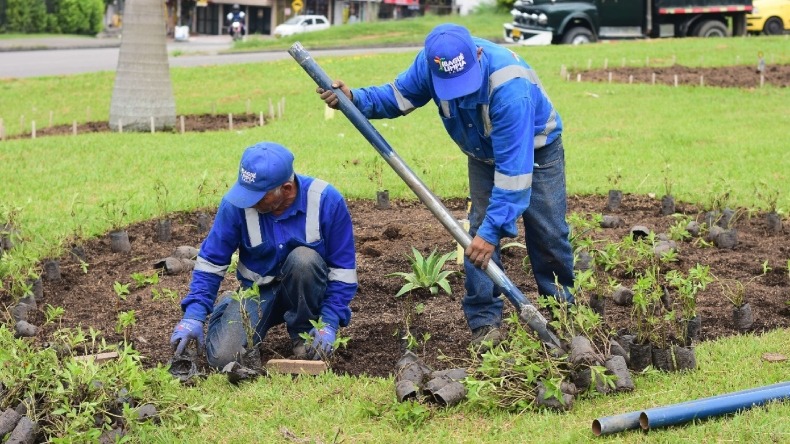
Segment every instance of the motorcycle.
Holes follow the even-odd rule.
[[[243,38],[243,29],[241,24],[239,20],[234,20],[231,24],[231,33],[232,39],[233,41],[242,40]]]

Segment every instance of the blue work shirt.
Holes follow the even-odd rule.
[[[552,143],[562,134],[562,121],[545,92],[536,74],[522,58],[507,48],[479,38],[473,38],[474,44],[483,50],[479,60],[483,74],[481,88],[475,93],[448,101],[440,100],[434,90],[428,63],[424,50],[420,51],[409,68],[397,76],[392,84],[352,89],[353,103],[370,119],[401,117],[433,100],[438,108],[439,115],[450,137],[466,155],[493,165],[495,170],[494,185],[486,215],[476,234],[495,246],[502,237],[513,237],[517,235],[517,219],[529,207],[535,150]]]
[[[292,205],[281,215],[263,214],[252,208],[243,209],[234,206],[224,199],[220,204],[212,229],[202,244],[196,261],[189,292],[180,304],[187,318],[203,321],[212,310],[220,285],[231,262],[232,255],[239,250],[236,275],[243,288],[249,288],[256,282],[261,288],[274,283],[287,256],[297,247],[304,246],[313,249],[323,258],[329,269],[327,288],[321,312],[322,321],[336,328],[348,325],[351,315],[349,304],[357,290],[355,250],[351,218],[344,199],[336,189],[324,181],[296,174],[297,195]]]

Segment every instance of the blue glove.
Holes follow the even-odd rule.
[[[193,339],[197,340],[201,348],[205,347],[205,342],[203,328],[203,322],[197,320],[184,318],[176,325],[170,339],[170,344],[176,347],[175,354],[179,355],[183,354],[188,343]]]
[[[309,348],[307,354],[307,359],[320,360],[330,357],[333,351],[333,347],[336,337],[336,328],[326,325],[318,330],[314,328],[308,333],[313,337],[313,341]]]

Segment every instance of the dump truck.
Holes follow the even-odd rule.
[[[504,37],[507,42],[528,45],[567,44],[583,44],[605,39],[629,39],[671,37],[712,37],[741,36],[746,34],[746,17],[752,10],[752,0],[695,0],[691,1],[671,0],[516,0],[511,13],[514,21],[504,24]]]

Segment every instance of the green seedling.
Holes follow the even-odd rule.
[[[89,266],[90,265],[86,262],[80,259],[80,263],[79,265],[81,269],[84,274],[87,274]]]
[[[48,325],[51,324],[57,320],[60,320],[65,313],[65,308],[57,306],[52,306],[51,304],[47,304],[45,310],[45,321],[44,325]]]
[[[155,285],[159,283],[159,274],[155,271],[150,274],[141,273],[141,272],[132,273],[131,276],[135,283],[137,288],[141,288],[150,285]]]
[[[410,399],[409,401],[395,404],[392,409],[394,418],[401,427],[413,430],[422,426],[431,415],[431,411],[421,404]]]
[[[131,310],[119,313],[117,321],[115,328],[115,332],[119,334],[123,332],[124,342],[128,342],[128,339],[131,334],[131,330],[136,324],[136,319],[135,310]]]
[[[341,348],[346,349],[350,340],[350,337],[343,336],[337,331],[335,339],[332,344],[332,350],[338,350]],[[303,332],[298,335],[304,342],[305,346],[310,347],[314,339],[309,332]],[[310,320],[311,324],[316,331],[321,329],[328,325],[319,316],[319,320]],[[322,360],[326,362],[330,362],[332,356],[322,356]]]
[[[769,266],[769,262],[770,261],[766,260],[761,264],[762,268],[762,274],[765,275],[769,273],[773,269]]]
[[[387,277],[399,276],[405,279],[407,283],[403,285],[395,296],[398,297],[410,291],[422,288],[427,288],[432,296],[438,294],[439,288],[443,289],[449,296],[452,292],[448,279],[449,276],[457,273],[456,271],[448,270],[441,271],[444,265],[448,260],[455,258],[456,250],[439,256],[434,249],[426,259],[416,248],[412,247],[412,252],[413,256],[409,258],[413,272],[396,272],[388,274]]]
[[[123,284],[117,281],[115,281],[113,285],[113,289],[116,294],[120,300],[126,300],[126,297],[130,294],[129,285],[131,284]]]

